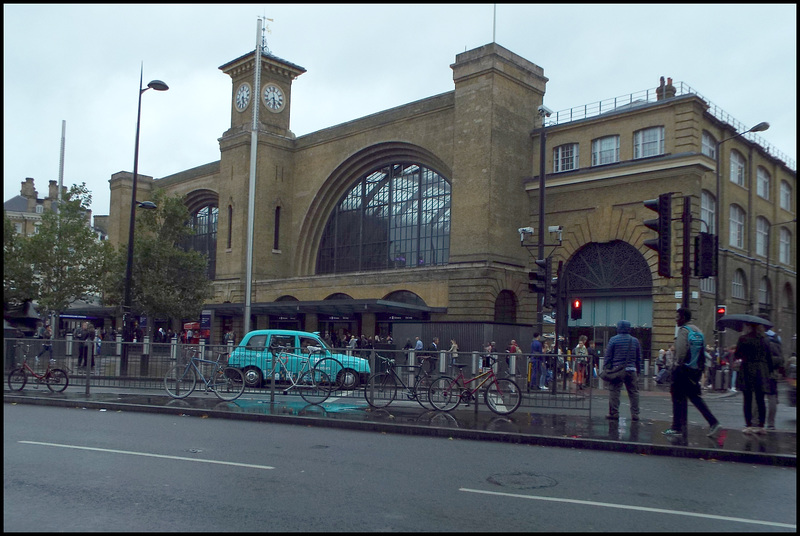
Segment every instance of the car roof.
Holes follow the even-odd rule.
[[[270,334],[275,335],[279,335],[314,336],[319,337],[319,333],[315,332],[310,332],[294,330],[276,329],[268,329],[264,330],[255,330],[250,332],[246,334],[244,338],[247,338],[254,335],[265,335]]]

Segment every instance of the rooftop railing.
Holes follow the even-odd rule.
[[[615,111],[619,112],[632,109],[658,100],[657,89],[653,88],[572,108],[556,112],[548,118],[548,126],[562,124],[578,120],[586,119]],[[684,82],[679,82],[674,85],[676,92],[676,96],[695,95],[705,101],[709,105],[708,112],[721,121],[728,124],[737,132],[746,131],[749,127],[737,120]],[[791,170],[796,171],[796,161],[767,142],[760,136],[754,133],[746,133],[744,137],[757,144],[769,155],[784,162]]]

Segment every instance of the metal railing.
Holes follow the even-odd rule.
[[[99,351],[94,343],[65,340],[44,341],[40,339],[4,339],[4,368],[7,375],[14,366],[22,361],[24,348],[28,347],[28,364],[44,370],[50,357],[46,352],[36,364],[34,358],[45,344],[52,344],[52,355],[57,367],[65,369],[70,376],[69,390],[85,389],[88,394],[91,387],[103,387],[163,390],[163,379],[169,369],[177,362],[184,363],[195,350],[205,359],[215,360],[219,353],[231,352],[240,347],[228,345],[183,344],[177,341],[166,343],[124,343],[120,341],[102,341]],[[603,383],[591,373],[602,364],[588,359],[586,371],[588,377],[583,387],[575,382],[573,356],[558,356],[550,354],[512,354],[496,351],[495,373],[500,377],[511,377],[523,390],[522,407],[591,411],[593,389],[604,388]],[[459,369],[456,364],[463,365],[464,376],[468,378],[477,375],[486,363],[485,354],[480,352],[459,352],[455,354],[445,351],[434,352],[432,375],[458,376]],[[384,371],[385,365],[376,355],[393,358],[398,365],[414,365],[422,363],[421,355],[430,356],[430,351],[336,348],[331,353],[358,357],[368,360],[371,373]],[[537,390],[538,381],[532,379],[532,358],[538,359],[545,364],[545,372],[548,376],[547,390]],[[343,389],[335,395],[339,398],[363,399],[363,383],[356,389]],[[640,378],[640,390],[660,389],[646,372]],[[260,388],[246,388],[245,393],[269,395],[273,382],[265,381]],[[78,365],[81,344],[86,348],[86,365]],[[127,366],[123,368],[123,346],[127,346]],[[413,369],[404,369],[401,373],[413,374]],[[263,348],[249,348],[250,351],[263,351]]]
[[[626,111],[638,106],[658,101],[658,89],[653,88],[570,108],[556,112],[547,119],[547,126],[557,125],[579,120],[586,119],[615,111]],[[745,125],[688,85],[683,82],[675,83],[676,96],[694,95],[705,101],[708,106],[708,111],[712,116],[729,125],[737,132],[747,131],[750,127]],[[755,133],[750,132],[743,135],[743,137],[762,147],[767,154],[785,163],[789,169],[796,171],[796,161]]]

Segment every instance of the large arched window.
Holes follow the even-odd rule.
[[[447,264],[449,257],[450,217],[451,197],[449,184],[439,173],[418,164],[396,163],[373,170],[360,178],[338,204],[327,223],[323,233],[317,258],[317,274],[418,267]]]
[[[215,277],[216,245],[218,216],[218,206],[210,204],[200,208],[191,215],[190,226],[194,229],[195,233],[189,237],[186,244],[188,249],[192,249],[203,253],[208,258],[208,277],[213,280]]]

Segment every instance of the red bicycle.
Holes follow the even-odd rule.
[[[57,368],[51,368],[52,360],[48,360],[48,364],[46,370],[41,374],[36,373],[27,363],[29,346],[27,344],[27,348],[23,347],[23,362],[11,372],[8,378],[8,386],[13,391],[21,391],[27,383],[29,374],[35,379],[37,386],[42,383],[46,384],[50,391],[55,392],[63,392],[67,387],[69,383],[69,379],[67,374],[64,370]]]
[[[485,386],[484,401],[491,411],[500,415],[508,415],[517,410],[521,403],[521,391],[519,387],[514,381],[507,378],[497,378],[492,368],[489,368],[468,380],[463,375],[464,364],[454,364],[460,369],[457,378],[443,376],[434,381],[429,388],[429,396],[430,402],[437,410],[448,411],[455,409],[462,402],[466,403],[476,400],[476,394]],[[490,366],[497,362],[496,358],[490,358]],[[469,388],[469,384],[475,384],[473,388]]]

